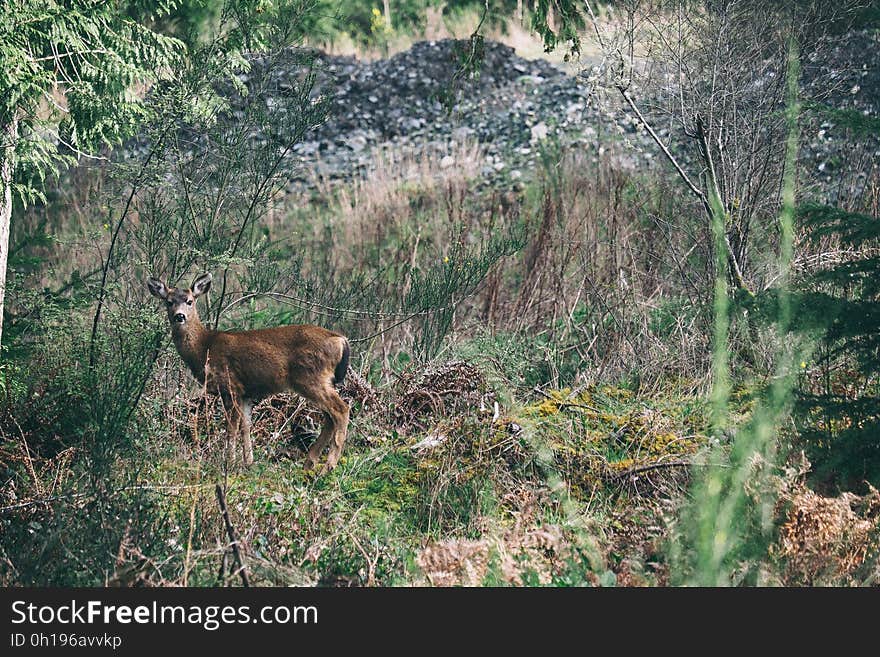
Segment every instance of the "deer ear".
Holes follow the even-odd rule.
[[[168,295],[168,290],[164,282],[156,278],[150,277],[147,282],[147,287],[152,295],[166,300]]]
[[[191,289],[194,297],[197,298],[210,290],[212,281],[212,276],[210,273],[206,273],[197,278],[193,283]]]

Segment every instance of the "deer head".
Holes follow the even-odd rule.
[[[198,297],[208,292],[211,286],[212,277],[209,272],[198,277],[193,283],[190,289],[170,288],[161,280],[152,277],[147,281],[147,286],[152,295],[157,297],[164,301],[169,321],[173,328],[185,329],[188,323],[198,319],[198,313],[196,308],[195,301]]]

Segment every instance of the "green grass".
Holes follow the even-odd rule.
[[[416,563],[424,547],[449,541],[486,541],[497,559],[510,552],[519,576],[519,583],[530,584],[548,576],[557,584],[590,583],[586,570],[606,579],[626,559],[640,559],[641,546],[618,540],[617,516],[641,512],[657,519],[655,503],[680,487],[679,472],[660,473],[661,484],[645,478],[636,489],[618,478],[628,470],[669,460],[689,459],[705,445],[708,413],[704,398],[675,390],[650,394],[607,385],[577,391],[549,391],[506,407],[496,422],[475,411],[430,419],[425,428],[410,432],[393,430],[379,418],[359,417],[341,462],[332,473],[320,477],[302,470],[300,461],[268,459],[277,446],[264,439],[256,441],[257,462],[248,472],[229,472],[227,496],[233,521],[257,561],[257,573],[269,582],[294,581],[299,577],[315,583],[425,584],[425,576]],[[161,496],[164,513],[175,521],[169,573],[190,568],[189,583],[212,583],[218,561],[217,542],[224,543],[212,484],[224,481],[219,437],[190,452],[169,453],[163,441],[153,443],[158,456],[142,483],[167,492]],[[549,527],[561,527],[561,542],[553,546],[552,568],[518,544],[522,536]],[[445,436],[437,446],[415,451],[412,447],[429,436]],[[506,576],[488,567],[487,582],[500,582]],[[191,561],[186,565],[186,544],[192,530]]]

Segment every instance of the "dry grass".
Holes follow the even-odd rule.
[[[601,158],[579,149],[561,150],[557,164],[526,182],[524,188],[499,191],[483,188],[479,172],[484,156],[476,143],[452,141],[433,154],[391,149],[374,151],[370,171],[351,184],[341,185],[318,179],[320,203],[312,206],[302,197],[288,199],[289,222],[277,225],[277,234],[304,233],[300,250],[315,255],[314,270],[327,280],[342,280],[361,271],[379,272],[390,281],[387,294],[402,300],[411,291],[412,275],[440,270],[454,242],[478,245],[488,236],[524,226],[528,237],[523,251],[498,262],[472,296],[458,306],[451,332],[458,340],[473,335],[474,329],[530,334],[546,344],[545,360],[557,369],[559,359],[580,360],[586,380],[600,380],[638,370],[646,380],[661,380],[668,375],[700,378],[707,371],[707,316],[700,311],[711,294],[704,227],[679,218],[691,207],[654,175],[637,176],[618,167],[610,150]],[[387,366],[389,353],[411,350],[420,326],[406,322],[372,346]],[[548,382],[553,388],[567,384],[555,370]],[[367,334],[385,326],[379,323],[358,329]],[[439,166],[445,156],[454,164]]]
[[[868,494],[861,496],[846,492],[836,497],[825,497],[803,486],[799,486],[790,497],[790,508],[781,527],[776,553],[785,559],[784,575],[787,585],[862,584],[868,575],[862,572],[863,566],[876,559],[880,548],[880,493],[871,486]],[[879,584],[874,573],[874,584]]]
[[[497,564],[499,579],[504,583],[515,586],[520,586],[529,583],[547,585],[551,583],[553,574],[559,571],[565,557],[570,553],[570,547],[564,540],[561,529],[557,526],[550,525],[524,530],[515,529],[496,540],[490,539],[477,540],[453,539],[430,544],[419,552],[416,561],[430,584],[438,587],[461,586],[473,587],[484,585],[495,560]]]
[[[336,268],[346,270],[359,266],[370,259],[365,250],[372,245],[386,245],[389,236],[403,236],[412,242],[412,251],[405,254],[414,263],[418,262],[418,248],[422,237],[444,233],[442,207],[466,194],[478,173],[484,157],[482,146],[470,140],[453,140],[435,149],[396,146],[377,148],[369,156],[370,165],[359,178],[341,184],[326,177],[319,166],[313,173],[312,184],[320,198],[331,200],[331,228],[335,237],[333,246],[338,259],[334,263]],[[303,198],[291,197],[288,202],[293,209],[302,205]],[[324,226],[315,224],[313,237],[320,240]]]

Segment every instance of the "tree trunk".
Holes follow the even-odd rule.
[[[384,12],[384,18],[386,26],[386,29],[391,30],[392,27],[391,22],[391,15],[390,0],[384,0],[383,6]]]
[[[18,126],[17,119],[13,117],[9,122],[4,125],[0,126],[0,194],[0,248],[0,344],[2,344],[2,331],[5,296],[6,278],[12,210],[12,187],[15,163],[14,158],[15,147],[18,137]]]

